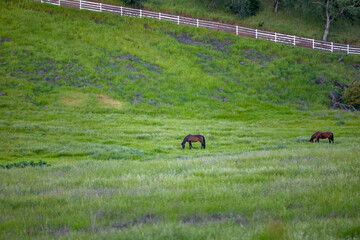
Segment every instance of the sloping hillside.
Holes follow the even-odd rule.
[[[174,0],[145,0],[143,8],[155,11],[164,12],[197,18],[236,24],[243,26],[265,30],[306,37],[321,40],[324,32],[324,21],[322,16],[314,14],[306,14],[300,9],[284,9],[283,4],[281,2],[277,13],[273,13],[274,0],[260,0],[261,4],[261,8],[256,15],[242,19],[220,7],[208,0],[188,0],[184,1]],[[360,23],[357,19],[349,20],[341,16],[331,23],[330,34],[327,41],[356,45],[360,45]],[[98,0],[98,1],[122,5],[130,1],[114,0]]]
[[[356,74],[352,65],[359,61],[357,57],[346,57],[345,62],[337,62],[339,55],[319,52],[273,44],[265,41],[256,41],[224,34],[141,19],[121,18],[114,16],[39,5],[34,3],[23,3],[24,7],[14,10],[18,15],[6,16],[6,21],[13,23],[2,25],[2,53],[3,71],[9,73],[8,77],[31,80],[33,94],[36,90],[41,96],[43,87],[49,95],[57,89],[67,87],[105,93],[114,98],[131,104],[136,108],[145,104],[149,110],[154,111],[159,108],[168,113],[174,113],[173,109],[186,109],[187,114],[209,109],[232,115],[230,109],[246,109],[249,102],[257,108],[266,108],[264,102],[276,108],[286,107],[293,109],[326,108],[330,105],[329,91],[333,89],[332,80],[347,83]]]

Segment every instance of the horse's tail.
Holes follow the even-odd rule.
[[[203,136],[202,135],[203,139],[203,144],[204,150],[206,146],[205,141],[205,137]]]
[[[331,139],[334,144],[334,136],[332,132],[331,134]]]

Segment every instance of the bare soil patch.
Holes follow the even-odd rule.
[[[230,215],[216,214],[213,214],[209,215],[200,215],[184,216],[180,218],[181,222],[191,224],[204,224],[216,222],[226,222],[231,221],[235,224],[240,224],[246,226],[248,225],[247,221],[237,215]]]
[[[82,99],[80,98],[74,98],[62,97],[61,100],[65,105],[70,106],[78,106],[82,101]]]
[[[118,109],[122,107],[123,105],[122,103],[116,100],[111,99],[110,97],[103,95],[97,95],[97,98],[102,102],[106,104],[105,106],[108,107],[118,108]]]
[[[194,39],[194,35],[189,35],[185,33],[178,35],[174,34],[171,32],[168,34],[175,39],[180,43],[186,45],[194,45],[196,46],[200,45],[208,47],[214,50],[218,51],[222,50],[223,51],[227,51],[227,47],[229,47],[232,45],[232,41],[228,39],[227,41],[220,41],[214,37],[210,37],[206,39]]]

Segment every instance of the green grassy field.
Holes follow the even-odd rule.
[[[330,91],[338,92],[331,81],[350,83],[357,72],[354,66],[360,64],[360,57],[344,55],[343,62],[336,61],[341,55],[285,46],[267,42],[145,19],[139,19],[82,11],[23,1],[0,1],[0,165],[25,161],[46,161],[52,166],[0,169],[0,239],[360,239],[360,123],[359,113],[331,110]],[[194,149],[181,149],[180,143],[187,134],[203,134],[206,139],[206,149],[202,150],[199,143],[193,143]],[[307,141],[315,131],[333,131],[336,144],[328,144],[327,139],[313,145]]]

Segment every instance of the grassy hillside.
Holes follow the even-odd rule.
[[[360,238],[359,149],[359,113],[330,110],[329,91],[338,91],[331,81],[350,83],[356,72],[354,65],[360,64],[360,57],[346,55],[341,63],[337,62],[339,55],[286,46],[214,32],[145,19],[139,19],[82,11],[23,1],[1,1],[0,9],[0,165],[25,161],[47,161],[52,166],[0,169],[0,239],[94,238],[115,239],[303,239]],[[193,150],[181,150],[180,143],[187,134],[203,134],[206,139],[206,150],[201,150],[198,142]],[[330,145],[324,139],[318,144],[308,143],[310,136],[317,130],[334,132],[336,144]]]
[[[210,4],[203,4],[207,1],[191,0],[146,0],[143,8],[155,11],[168,12],[174,14],[179,14],[183,16],[190,16],[197,18],[223,22],[265,30],[306,37],[321,40],[324,32],[324,21],[321,16],[311,15],[305,15],[301,10],[284,10],[280,2],[278,13],[274,14],[273,11],[274,0],[261,0],[261,9],[256,16],[240,19],[236,15],[228,13],[225,10],[214,7]],[[351,21],[341,17],[331,23],[330,32],[328,37],[328,41],[356,45],[360,45],[360,22],[356,20]],[[103,2],[124,5],[124,2],[120,0],[98,0]]]

